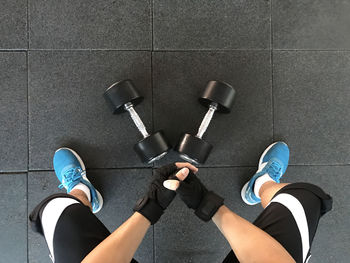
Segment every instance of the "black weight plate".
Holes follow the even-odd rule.
[[[130,102],[135,106],[140,103],[143,99],[143,97],[139,94],[131,80],[125,80],[118,82],[111,85],[104,93],[104,97],[109,105],[110,105],[113,112],[113,114],[120,113],[126,111],[124,107],[126,103]]]
[[[217,111],[220,112],[225,113],[229,113],[232,107],[235,95],[236,92],[232,86],[224,82],[216,81],[209,81],[203,93],[199,99],[200,103],[205,106],[208,107],[213,102],[217,103],[218,107]]]
[[[171,148],[171,146],[166,139],[163,132],[162,131],[158,131],[140,141],[136,144],[134,145],[134,149],[137,153],[143,162],[147,163],[151,163],[155,161],[160,159],[167,154],[167,153]]]
[[[180,138],[178,143],[175,148],[175,150],[179,153],[181,158],[187,161],[197,164],[204,164],[209,155],[213,146],[207,142],[190,134],[183,134]]]

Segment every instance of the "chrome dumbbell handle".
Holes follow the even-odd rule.
[[[137,128],[140,132],[144,138],[148,137],[149,135],[144,124],[138,114],[135,110],[132,103],[129,102],[124,105],[125,111],[126,109],[129,113],[133,121]]]
[[[206,131],[213,117],[214,113],[217,109],[218,105],[217,103],[212,102],[209,107],[209,109],[203,119],[197,133],[196,137],[200,138],[201,139]]]

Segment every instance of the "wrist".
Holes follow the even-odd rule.
[[[137,211],[135,212],[134,213],[132,217],[134,217],[137,222],[146,226],[150,226],[151,225],[151,221],[143,215]]]
[[[224,205],[222,205],[216,212],[213,216],[212,219],[214,223],[215,223],[219,222],[222,217],[226,212],[229,209]]]
[[[224,199],[215,193],[211,191],[208,191],[203,197],[199,205],[195,211],[195,214],[201,219],[206,222],[210,221],[214,215],[215,215],[218,210],[224,203]]]
[[[147,196],[146,196],[139,200],[138,200],[133,210],[137,212],[146,218],[150,221],[151,225],[155,224],[160,218],[163,213],[164,212],[162,208],[156,201],[152,199]]]

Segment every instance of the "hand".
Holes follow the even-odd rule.
[[[196,167],[188,163],[173,163],[161,167],[155,170],[154,177],[153,181],[150,184],[148,191],[144,197],[139,200],[133,210],[138,212],[148,219],[152,223],[150,224],[155,224],[159,219],[165,210],[169,205],[175,197],[176,193],[167,189],[163,186],[163,182],[171,176],[175,176],[176,173],[182,173],[182,169],[190,170],[195,173],[199,170]]]
[[[188,169],[184,168],[174,176],[170,176],[170,179],[165,181],[163,184],[165,188],[175,191],[180,195],[180,197],[188,207],[194,209],[197,216],[204,221],[209,221],[220,207],[223,205],[223,201],[224,199],[213,192],[208,190],[202,183],[197,176]]]

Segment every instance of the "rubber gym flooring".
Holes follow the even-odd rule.
[[[262,208],[245,206],[240,198],[240,188],[255,171],[260,154],[272,141],[283,140],[289,144],[291,152],[290,165],[282,182],[306,181],[320,185],[334,197],[334,209],[320,221],[319,229],[313,244],[311,262],[348,262],[350,237],[349,175],[350,171],[350,36],[350,1],[304,0],[260,0],[256,1],[226,0],[219,1],[159,0],[146,1],[112,0],[96,1],[2,0],[0,13],[0,262],[50,262],[44,240],[28,228],[27,215],[37,202],[51,193],[58,192],[56,179],[52,169],[52,159],[55,149],[62,146],[72,147],[82,156],[88,168],[88,175],[105,197],[105,207],[98,216],[112,231],[131,215],[134,203],[144,191],[156,166],[179,159],[174,152],[153,166],[143,165],[131,148],[141,137],[128,115],[112,115],[102,97],[104,90],[114,82],[128,78],[133,80],[145,99],[136,109],[150,131],[163,129],[174,145],[182,132],[196,133],[206,109],[196,99],[209,80],[222,80],[232,84],[238,93],[231,114],[216,114],[204,138],[215,146],[207,162],[200,169],[200,178],[212,189],[225,197],[225,202],[233,211],[250,220],[254,220]],[[173,263],[180,262],[221,262],[230,248],[213,223],[202,224],[177,198],[159,222],[149,230],[135,257],[141,262]]]

